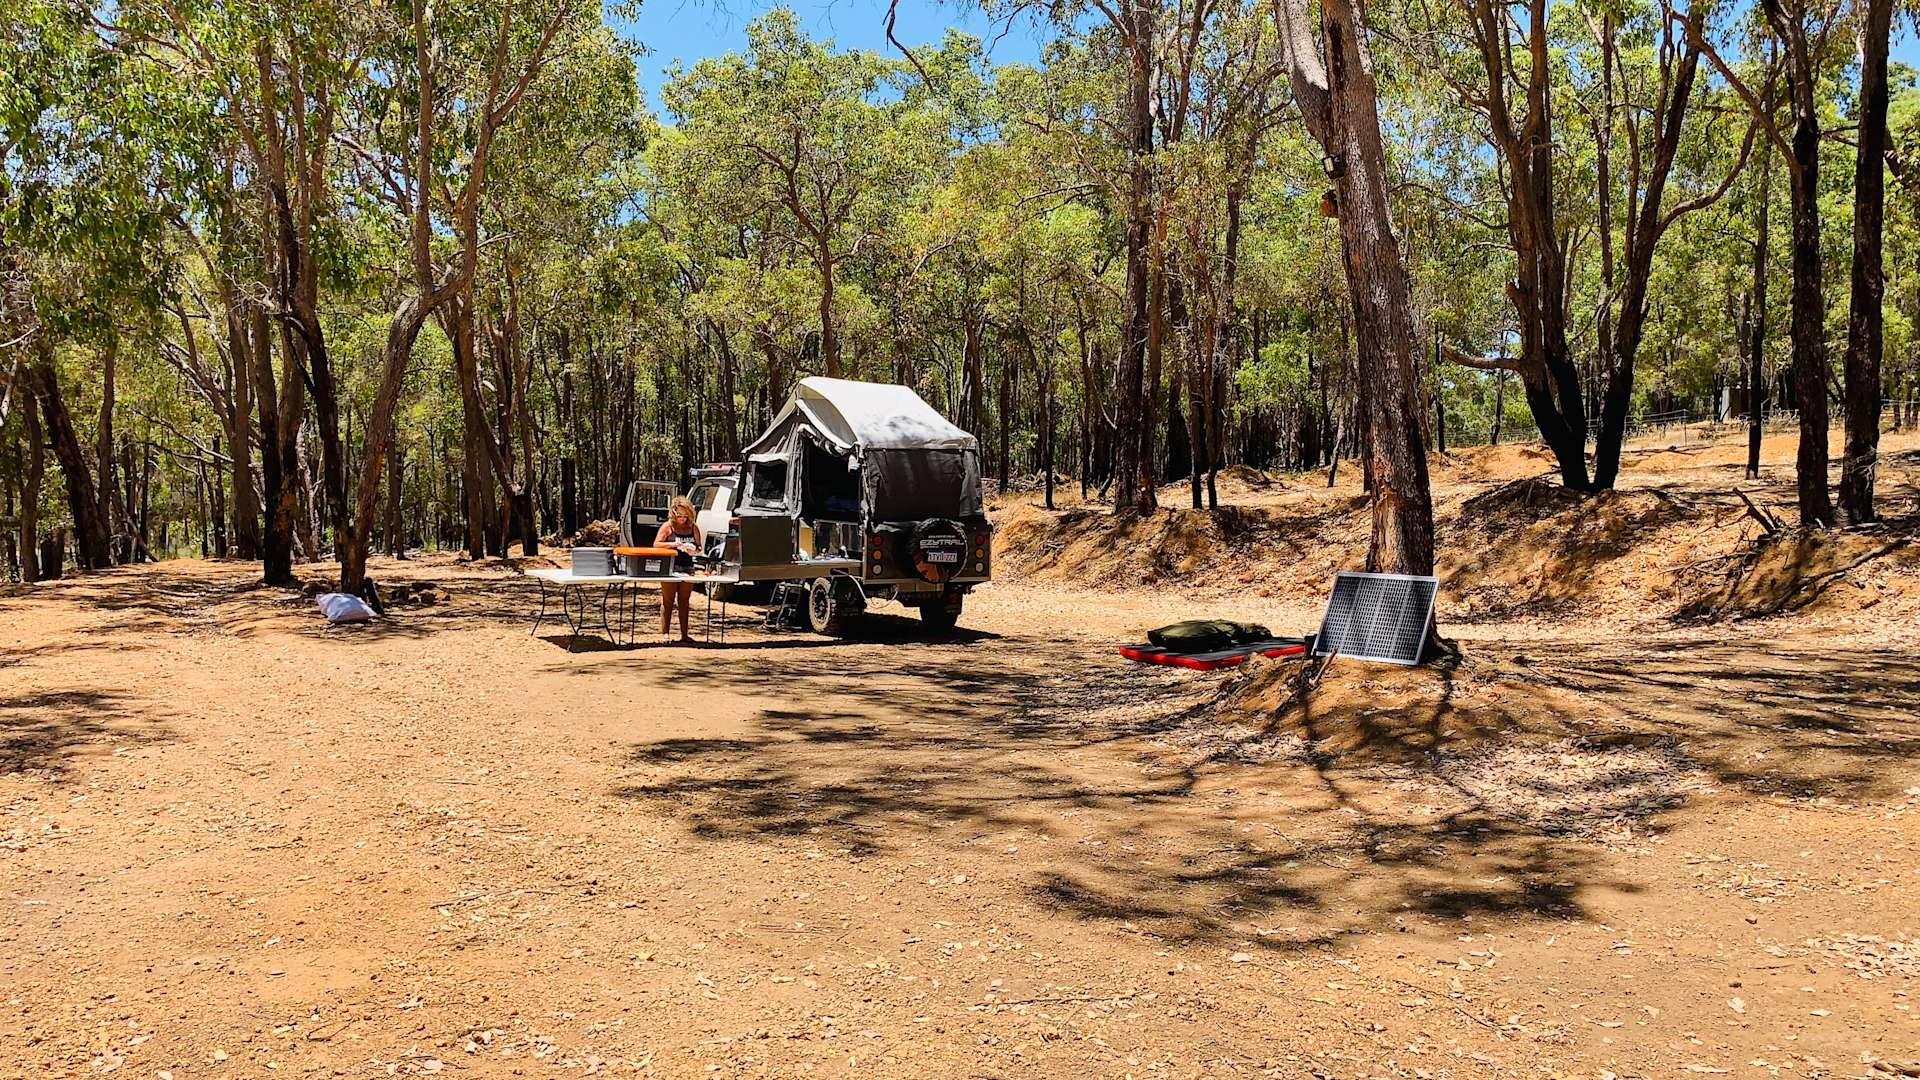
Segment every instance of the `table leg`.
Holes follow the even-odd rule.
[[[530,636],[536,635],[539,628],[547,613],[548,601],[548,586],[544,579],[536,578],[540,591],[540,608],[532,628],[529,632]]]
[[[569,626],[569,637],[568,652],[575,651],[585,613],[585,598],[577,586],[560,585],[563,614]],[[574,609],[575,602],[579,603],[580,611],[577,617]]]

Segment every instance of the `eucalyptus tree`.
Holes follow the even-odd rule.
[[[1705,18],[1702,12],[1676,13],[1662,0],[1657,9],[1632,11],[1620,19],[1611,10],[1587,14],[1598,58],[1600,99],[1592,112],[1598,161],[1602,294],[1599,322],[1599,353],[1605,380],[1595,450],[1593,485],[1602,490],[1615,485],[1629,413],[1634,400],[1635,364],[1649,316],[1649,280],[1659,244],[1677,221],[1722,199],[1749,158],[1758,124],[1747,122],[1736,157],[1727,165],[1714,150],[1731,144],[1731,133],[1713,112],[1683,155],[1688,112],[1698,110],[1696,82],[1701,56],[1696,33]],[[1617,125],[1628,149],[1615,192],[1610,151]],[[1613,215],[1616,195],[1622,195],[1619,220],[1622,243],[1615,276]],[[1692,190],[1670,205],[1665,201],[1668,185],[1676,180],[1692,180]]]
[[[322,488],[337,547],[347,520],[345,451],[340,438],[338,381],[321,313],[321,280],[333,253],[320,250],[339,206],[331,171],[340,114],[348,93],[365,80],[369,28],[349,9],[328,0],[181,0],[131,0],[120,8],[113,29],[129,49],[140,49],[180,78],[229,129],[230,176],[244,174],[252,201],[253,239],[261,246],[264,289],[250,303],[272,323],[281,355],[276,377],[267,331],[248,335],[246,350],[233,350],[236,367],[246,367],[258,416],[266,522],[261,551],[265,581],[290,583],[301,499],[299,439],[311,385],[321,444]],[[224,241],[215,248],[224,256],[238,254]],[[234,221],[217,222],[230,235]],[[218,272],[231,276],[236,268],[223,265]]]
[[[1308,129],[1325,151],[1325,169],[1332,182],[1358,345],[1358,377],[1367,384],[1365,465],[1372,492],[1372,534],[1366,567],[1373,572],[1431,574],[1434,558],[1433,515],[1415,367],[1408,280],[1393,227],[1369,34],[1360,9],[1346,0],[1322,0],[1317,34],[1304,0],[1278,0],[1275,11],[1296,105]]]
[[[412,4],[383,24],[368,58],[370,74],[357,106],[357,157],[387,205],[394,233],[405,236],[403,266],[394,268],[406,291],[390,319],[379,363],[378,384],[366,422],[350,516],[339,527],[340,587],[349,593],[361,590],[394,417],[416,338],[434,312],[470,289],[480,257],[480,217],[495,140],[547,63],[553,48],[569,49],[600,23],[599,10],[583,0],[536,0],[521,7],[477,1],[469,4]],[[455,250],[436,257],[436,220],[444,222]]]
[[[205,114],[180,99],[172,86],[96,30],[90,8],[54,0],[23,0],[0,26],[0,371],[6,371],[5,400],[29,392],[60,468],[81,570],[102,568],[115,559],[110,532],[114,483],[111,391],[90,461],[63,386],[62,353],[86,355],[96,346],[111,357],[120,323],[158,310],[168,257],[163,241],[170,194],[191,181],[198,160],[183,143],[197,132]],[[37,459],[39,439],[28,439]]]
[[[910,94],[901,93],[901,65],[864,50],[840,50],[805,36],[791,10],[778,8],[748,25],[746,51],[703,60],[672,78],[662,94],[679,127],[682,148],[704,171],[703,197],[728,203],[736,220],[776,229],[816,274],[819,356],[823,374],[836,378],[844,372],[836,302],[841,266],[884,227],[892,204],[928,172],[929,158],[945,149],[945,133]]]
[[[1888,53],[1893,0],[1855,0],[1860,58],[1850,302],[1844,377],[1845,441],[1839,494],[1841,508],[1852,523],[1875,521],[1874,493],[1881,414],[1885,278],[1883,247],[1886,157],[1888,152]]]
[[[1832,40],[1830,32],[1839,12],[1825,0],[1761,0],[1760,8],[1768,28],[1780,42],[1792,132],[1789,136],[1777,121],[1770,103],[1719,54],[1700,23],[1688,23],[1689,40],[1708,58],[1751,111],[1786,166],[1791,209],[1790,255],[1792,271],[1790,326],[1795,402],[1799,412],[1799,442],[1796,457],[1798,514],[1802,525],[1832,524],[1835,518],[1827,480],[1829,416],[1827,383],[1829,372],[1825,327],[1826,308],[1821,240],[1820,176],[1822,72],[1831,61]]]
[[[1495,179],[1505,208],[1504,228],[1515,260],[1515,275],[1505,291],[1517,314],[1520,331],[1520,355],[1508,365],[1518,373],[1539,432],[1555,456],[1564,484],[1577,490],[1590,487],[1585,451],[1587,406],[1578,365],[1569,341],[1569,299],[1567,238],[1557,215],[1556,160],[1565,152],[1555,127],[1553,84],[1556,60],[1549,33],[1549,0],[1525,0],[1512,6],[1492,0],[1456,0],[1456,6],[1419,30],[1431,43],[1429,65],[1449,86],[1461,106],[1475,113],[1500,167]]]
[[[548,76],[530,84],[515,122],[502,128],[494,168],[476,224],[475,247],[488,250],[462,288],[441,311],[451,341],[468,440],[507,495],[524,555],[537,554],[539,524],[533,500],[537,481],[533,338],[551,305],[547,289],[560,283],[540,275],[540,269],[582,255],[581,241],[612,221],[622,194],[614,177],[621,157],[639,151],[641,134],[630,51],[601,24],[587,21],[571,29],[568,45],[550,58]],[[497,423],[487,419],[479,360],[483,350],[492,358]],[[490,286],[483,295],[477,287],[481,278]]]

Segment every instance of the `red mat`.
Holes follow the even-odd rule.
[[[1305,651],[1305,643],[1298,639],[1270,639],[1220,651],[1197,653],[1180,653],[1149,644],[1122,646],[1119,651],[1122,656],[1137,662],[1205,671],[1238,665],[1251,656],[1277,657],[1300,654]]]

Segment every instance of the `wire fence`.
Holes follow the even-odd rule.
[[[1629,418],[1624,433],[1624,440],[1664,440],[1676,444],[1707,444],[1744,439],[1751,420],[1746,412],[1697,407],[1642,414]],[[1444,444],[1451,449],[1485,445],[1494,442],[1492,419],[1463,421],[1447,417]],[[1920,426],[1920,398],[1887,398],[1881,402],[1881,426],[1884,433]],[[1499,443],[1538,443],[1543,441],[1531,419],[1517,420],[1510,417],[1500,426]],[[1797,429],[1800,413],[1795,409],[1768,408],[1762,411],[1762,428],[1768,434]],[[1587,423],[1587,438],[1590,443],[1597,439],[1602,425],[1596,416]],[[1845,413],[1837,409],[1830,417],[1837,428]]]

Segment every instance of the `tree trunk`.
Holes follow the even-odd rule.
[[[1756,235],[1753,263],[1752,314],[1749,326],[1748,387],[1748,407],[1749,415],[1746,478],[1759,479],[1764,428],[1764,410],[1767,398],[1766,383],[1763,377],[1767,318],[1770,185],[1772,150],[1770,145],[1761,161]]]
[[[253,482],[253,362],[251,345],[247,337],[244,313],[236,308],[230,290],[223,283],[222,294],[227,310],[228,357],[230,368],[227,374],[231,395],[228,436],[232,483],[231,510],[233,553],[241,559],[258,559],[260,552],[260,503]]]
[[[579,511],[578,469],[576,459],[570,456],[561,460],[561,533],[570,538],[577,535],[580,526]]]
[[[1656,139],[1643,172],[1639,152],[1630,155],[1627,178],[1635,197],[1628,198],[1624,271],[1617,325],[1607,328],[1600,353],[1606,376],[1594,462],[1594,487],[1605,491],[1615,485],[1632,397],[1637,355],[1648,317],[1648,289],[1657,246],[1671,220],[1665,215],[1662,196],[1680,146],[1684,121],[1702,53],[1690,34],[1669,80],[1661,80],[1666,96],[1655,103]],[[1676,213],[1703,205],[1697,200],[1677,208]],[[1753,135],[1741,150],[1742,163]],[[1663,44],[1660,55],[1667,56],[1671,49]]]
[[[833,313],[834,291],[834,262],[830,249],[831,234],[823,223],[821,230],[818,255],[821,280],[821,297],[819,303],[819,314],[821,325],[821,353],[825,376],[832,378],[841,378],[840,344]]]
[[[128,561],[156,561],[150,541],[150,506],[151,486],[154,463],[154,448],[150,440],[143,445],[136,513],[133,506],[129,506],[129,517],[138,523],[134,531],[133,548]],[[129,474],[131,470],[133,443],[125,443],[128,457]],[[129,481],[129,491],[131,496],[131,481]]]
[[[1056,387],[1053,355],[1050,351],[1045,370],[1041,399],[1042,421],[1042,464],[1044,475],[1044,507],[1049,510],[1054,509],[1055,431],[1057,425],[1056,410]]]
[[[1425,448],[1421,433],[1408,280],[1392,227],[1372,61],[1363,17],[1350,0],[1322,0],[1321,27],[1327,61],[1321,66],[1307,19],[1305,0],[1282,0],[1279,11],[1302,115],[1327,153],[1336,186],[1344,260],[1358,335],[1358,378],[1367,388],[1366,469],[1372,483],[1372,534],[1366,568],[1372,572],[1431,574],[1433,567],[1433,519]]]
[[[23,583],[40,580],[39,551],[39,504],[44,475],[45,440],[37,409],[33,400],[22,402],[26,457],[23,480],[22,499],[19,514],[20,562]]]
[[[404,454],[402,445],[397,442],[393,445],[389,458],[386,481],[387,503],[384,529],[387,553],[396,560],[404,558],[406,549],[402,513],[404,470]]]
[[[1158,433],[1164,352],[1169,310],[1169,278],[1165,248],[1166,219],[1164,206],[1156,197],[1153,209],[1150,255],[1146,269],[1149,276],[1149,302],[1146,342],[1146,361],[1136,435],[1140,443],[1136,458],[1138,474],[1134,492],[1134,506],[1143,513],[1158,509],[1157,488],[1161,473],[1158,449]],[[1172,292],[1171,306],[1184,308],[1184,299],[1176,284]],[[1177,412],[1177,403],[1170,402],[1169,412]]]
[[[1495,446],[1499,445],[1503,422],[1504,410],[1504,389],[1506,381],[1507,372],[1499,370],[1496,374],[1496,394],[1490,440],[1490,444]],[[1504,359],[1504,334],[1501,344],[1501,351]]]
[[[1142,448],[1153,442],[1143,430],[1150,405],[1146,398],[1147,337],[1150,319],[1149,274],[1152,221],[1150,157],[1152,152],[1156,41],[1154,0],[1125,0],[1130,50],[1126,128],[1129,175],[1126,196],[1125,284],[1116,379],[1116,434],[1112,505],[1115,513],[1152,508],[1154,495],[1150,486],[1142,493],[1140,480],[1149,473],[1150,465],[1141,461]]]
[[[1790,185],[1792,288],[1790,306],[1790,337],[1793,348],[1794,392],[1800,415],[1797,466],[1798,509],[1801,525],[1830,525],[1835,518],[1828,490],[1828,367],[1825,337],[1825,305],[1820,247],[1819,182],[1820,127],[1818,74],[1806,33],[1804,2],[1790,18],[1777,0],[1764,0],[1763,7],[1775,34],[1785,42],[1792,118]]]
[[[109,337],[101,357],[101,395],[94,447],[98,473],[98,490],[103,496],[101,507],[102,524],[107,529],[110,545],[117,537],[123,541],[115,546],[122,550],[109,549],[113,560],[122,563],[132,561],[130,537],[125,537],[124,518],[120,522],[121,528],[115,529],[114,501],[110,494],[117,490],[114,466],[113,412],[115,407],[118,342],[117,334]]]
[[[1874,492],[1881,407],[1884,274],[1882,252],[1888,100],[1888,53],[1892,0],[1866,0],[1854,10],[1863,13],[1860,34],[1861,63],[1848,344],[1844,370],[1845,443],[1840,484],[1840,506],[1851,523],[1875,521]]]
[[[252,317],[253,376],[261,442],[265,529],[261,547],[264,582],[270,585],[292,585],[295,581],[292,570],[300,502],[298,436],[302,395],[297,374],[287,362],[276,387],[272,345],[265,315],[256,311]]]
[[[65,564],[67,541],[65,528],[58,528],[41,541],[38,556],[38,580],[56,580],[65,576]]]
[[[374,515],[380,489],[381,474],[393,431],[393,419],[416,337],[430,310],[428,298],[417,294],[407,296],[392,319],[382,359],[382,372],[371,412],[365,424],[364,445],[346,541],[336,545],[341,550],[340,587],[343,592],[359,595],[363,587]]]
[[[211,485],[209,492],[211,515],[209,526],[212,532],[213,552],[216,557],[225,559],[230,552],[223,470],[217,460],[212,465]],[[219,435],[214,435],[212,448],[218,453],[221,449]]]
[[[26,365],[24,370],[37,398],[46,435],[50,437],[55,456],[62,469],[70,512],[75,526],[76,561],[82,572],[104,568],[111,564],[110,539],[93,476],[62,396],[46,339],[39,338],[40,357]]]

